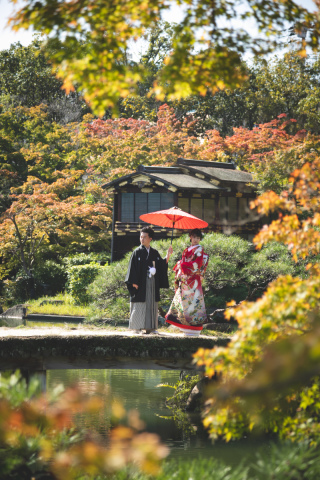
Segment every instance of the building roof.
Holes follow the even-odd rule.
[[[180,188],[197,189],[201,189],[220,190],[222,189],[213,184],[211,184],[207,181],[187,174],[181,173],[181,170],[178,175],[176,174],[174,175],[166,173],[158,173],[155,175],[150,175]]]
[[[254,181],[251,173],[246,172],[237,170],[235,164],[231,163],[214,162],[193,160],[189,160],[181,158],[178,158],[177,165],[186,168],[189,172],[194,174],[201,173],[208,177],[214,178],[220,181],[230,182],[253,183]]]
[[[103,185],[106,190],[113,191],[130,185],[134,185],[148,187],[152,185],[165,187],[172,191],[183,190],[216,191],[218,190],[223,191],[237,184],[244,185],[248,183],[255,183],[250,173],[237,170],[233,163],[226,162],[224,163],[207,161],[191,160],[178,158],[176,165],[172,167],[152,166],[148,166],[140,165],[135,172]]]
[[[236,165],[232,162],[218,162],[203,160],[185,159],[181,157],[180,156],[177,160],[177,165],[183,165],[197,167],[204,167],[208,166],[215,167],[221,169],[227,169],[236,170]]]
[[[219,168],[205,167],[198,167],[196,168],[192,167],[188,167],[188,170],[196,174],[200,172],[204,174],[209,177],[216,178],[217,180],[229,182],[241,182],[248,183],[253,181],[252,175],[249,173],[237,170],[231,170]]]
[[[161,173],[163,172],[155,173],[149,173],[149,171],[138,171],[115,180],[101,186],[107,190],[111,190],[131,185],[137,185],[141,182],[144,183],[144,187],[151,185],[166,187],[174,191],[181,189],[196,190],[224,190],[224,187],[219,187],[214,184],[191,175],[185,174],[180,170],[176,173]]]

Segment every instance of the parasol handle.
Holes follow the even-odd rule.
[[[171,240],[171,244],[172,246],[173,237],[173,233],[175,221],[175,217],[174,215],[172,230]]]

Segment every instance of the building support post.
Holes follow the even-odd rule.
[[[111,254],[110,263],[113,263],[114,257],[114,244],[115,230],[115,217],[116,199],[116,195],[114,194],[113,206],[112,223],[112,229],[111,248]]]

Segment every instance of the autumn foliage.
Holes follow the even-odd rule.
[[[266,123],[257,125],[251,130],[242,127],[234,128],[234,134],[223,138],[217,130],[207,131],[205,141],[199,153],[199,157],[206,160],[226,161],[231,158],[235,161],[239,168],[254,173],[259,183],[260,192],[273,189],[278,193],[287,187],[290,174],[294,169],[299,168],[309,159],[315,159],[320,137],[296,127],[296,120],[287,118],[286,114],[281,114],[275,119]]]
[[[178,157],[195,158],[200,147],[198,139],[191,134],[195,122],[186,120],[182,122],[178,121],[172,108],[164,105],[159,109],[157,122],[153,123],[145,120],[124,119],[124,118],[104,120],[97,119],[86,125],[85,134],[89,136],[90,142],[99,144],[100,154],[90,161],[90,166],[95,172],[108,176],[108,181],[133,171],[140,165],[172,165]]]
[[[3,261],[0,269],[2,278],[10,273],[16,261],[20,262],[26,276],[32,277],[32,270],[36,261],[49,250],[55,255],[75,252],[81,249],[85,249],[99,246],[101,248],[107,244],[106,232],[110,225],[110,209],[105,202],[86,203],[84,195],[77,194],[77,185],[82,172],[76,171],[66,171],[64,172],[56,172],[56,181],[50,184],[43,182],[35,177],[28,177],[27,181],[20,187],[16,188],[10,196],[11,205],[1,216],[0,230],[1,254]],[[101,199],[106,198],[105,194],[101,191]]]

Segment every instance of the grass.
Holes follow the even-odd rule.
[[[57,327],[62,328],[68,330],[73,329],[79,325],[83,326],[83,324],[76,323],[72,322],[68,323],[62,322],[49,322],[29,321],[27,319],[26,326],[24,327],[31,328],[29,327],[40,328],[38,327],[52,328]]]
[[[86,317],[89,313],[89,307],[85,306],[81,306],[75,305],[74,300],[70,294],[64,293],[60,293],[53,297],[49,297],[47,296],[39,298],[36,300],[29,300],[28,305],[27,314],[41,314],[56,315],[79,316]],[[63,303],[55,304],[53,303],[58,301]],[[48,302],[43,305],[39,305],[44,302]]]
[[[201,335],[212,336],[222,338],[229,338],[233,335],[234,331],[232,332],[224,332],[212,330],[206,329],[205,328],[201,331]]]
[[[266,451],[262,447],[252,454],[249,453],[236,465],[231,462],[213,458],[205,458],[200,456],[193,458],[168,459],[162,463],[162,470],[152,478],[156,480],[257,480],[296,480],[300,479],[315,480],[320,479],[320,465],[318,451],[319,445],[309,445],[307,441],[303,444],[286,443],[278,444],[273,444]],[[114,474],[110,479],[114,480],[150,480],[150,476],[129,467]],[[102,480],[101,476],[94,480]],[[231,449],[229,455],[235,450]]]
[[[44,329],[59,328],[65,330],[76,330],[80,328],[82,330],[99,330],[118,331],[116,332],[122,331],[126,331],[129,329],[126,327],[121,327],[110,325],[105,326],[105,325],[100,326],[96,325],[91,325],[86,323],[70,322],[62,322],[56,321],[58,322],[46,321],[30,321],[26,320],[26,325],[20,325],[14,328],[19,329],[40,328]]]

